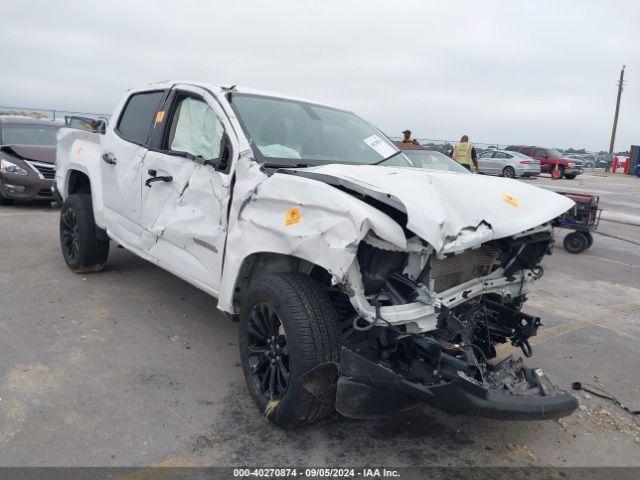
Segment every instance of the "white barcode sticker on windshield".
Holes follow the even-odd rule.
[[[381,138],[375,134],[368,137],[363,140],[364,144],[365,143],[379,154],[384,158],[385,158],[393,154],[396,150],[390,145]]]

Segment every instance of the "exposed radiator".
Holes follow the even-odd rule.
[[[483,247],[464,252],[442,259],[432,259],[431,264],[431,274],[430,278],[434,281],[434,291],[438,293],[478,277],[484,276],[490,273],[493,265],[500,262],[499,251],[494,248],[485,246]]]

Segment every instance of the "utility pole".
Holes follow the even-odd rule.
[[[621,70],[619,79],[618,84],[618,90],[614,118],[609,150],[609,154],[613,153],[616,133],[617,127],[620,104],[621,96],[624,84],[624,76],[625,66],[624,64]]]

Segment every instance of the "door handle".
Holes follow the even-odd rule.
[[[113,155],[112,153],[104,153],[102,156],[102,160],[106,163],[112,165],[113,165],[117,163],[117,159]]]
[[[167,183],[173,181],[173,177],[171,176],[157,176],[156,177],[157,173],[155,170],[149,170],[149,172],[148,172],[151,176],[145,181],[145,186],[150,188],[152,183],[154,182],[158,182],[159,181]],[[152,176],[151,173],[153,172],[154,173]]]

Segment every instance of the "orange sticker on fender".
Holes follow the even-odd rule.
[[[518,199],[515,197],[506,193],[502,193],[501,196],[503,201],[506,203],[518,208],[520,207],[520,203]]]
[[[285,226],[290,226],[299,223],[301,220],[300,212],[297,208],[293,208],[287,212],[285,216]]]

